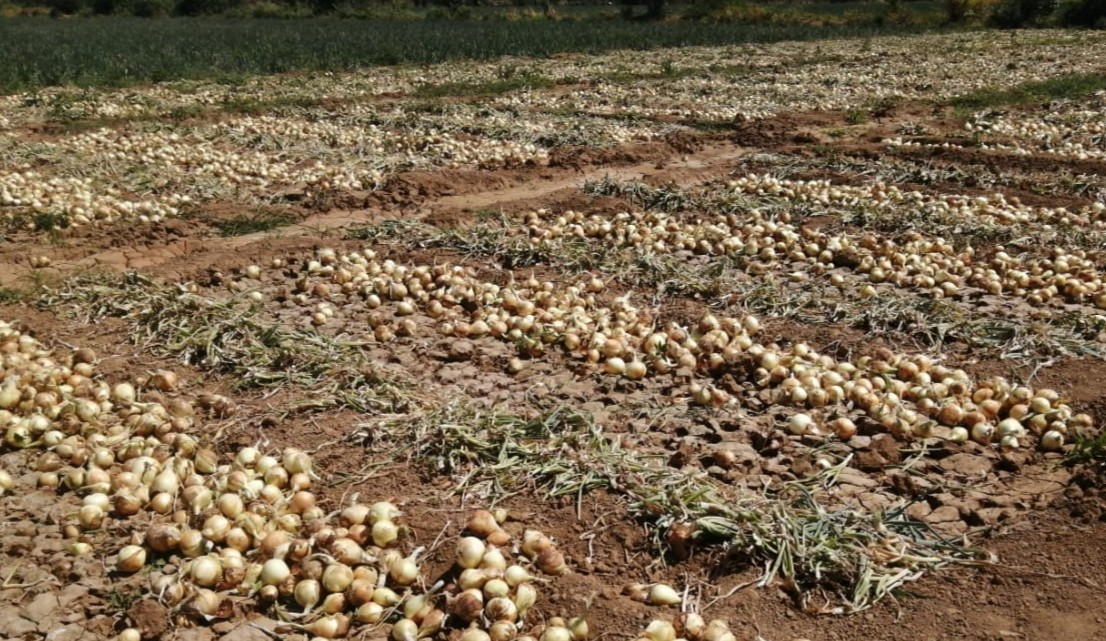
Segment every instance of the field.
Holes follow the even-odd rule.
[[[870,3],[857,3],[856,11],[835,17],[802,14],[782,21],[746,24],[683,22],[661,24],[613,19],[570,21],[518,20],[353,20],[325,17],[293,20],[208,18],[151,20],[142,18],[106,17],[62,21],[42,18],[13,18],[0,21],[0,53],[6,62],[0,70],[0,92],[13,93],[56,84],[84,87],[119,86],[184,79],[217,79],[227,84],[253,75],[297,71],[337,72],[367,65],[429,64],[458,59],[487,60],[506,55],[545,56],[572,52],[595,53],[613,50],[857,37],[916,31],[936,27],[932,13],[907,13],[897,22],[878,24]]]
[[[0,100],[0,638],[241,640],[328,638],[464,641],[954,639],[1106,639],[1100,592],[1106,583],[1106,439],[1099,428],[1106,417],[1106,34],[1041,30],[913,35],[556,55],[176,81],[119,88],[38,87]]]

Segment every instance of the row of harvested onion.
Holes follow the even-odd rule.
[[[588,637],[586,620],[550,620],[538,626],[530,612],[538,598],[536,571],[555,577],[570,571],[565,557],[549,537],[533,529],[514,537],[501,525],[507,513],[477,510],[457,542],[452,577],[428,587],[419,562],[425,548],[408,549],[412,542],[397,506],[385,501],[368,504],[353,501],[332,512],[324,511],[311,490],[315,478],[311,456],[293,447],[274,455],[254,447],[241,448],[230,457],[217,455],[196,433],[197,413],[192,402],[178,392],[177,375],[162,369],[140,380],[110,385],[95,375],[96,353],[87,349],[75,350],[63,363],[32,339],[0,323],[0,421],[5,433],[3,449],[23,451],[27,473],[0,472],[0,496],[16,487],[17,479],[31,479],[46,491],[72,491],[81,501],[65,531],[71,555],[89,555],[101,547],[115,547],[112,564],[117,573],[131,575],[147,568],[150,593],[175,612],[201,622],[223,615],[227,596],[250,597],[260,607],[314,637],[343,638],[355,627],[389,624],[393,641],[414,641],[458,628],[467,641],[510,641],[515,640],[582,641]],[[234,411],[229,398],[201,395],[196,404],[216,416]],[[108,532],[131,531],[123,545],[105,540]],[[134,639],[140,631],[127,628],[118,638]]]
[[[607,374],[633,380],[682,371],[695,375],[688,391],[692,403],[721,407],[763,389],[773,403],[797,408],[805,412],[789,419],[788,428],[798,434],[834,433],[846,439],[856,432],[860,417],[872,428],[891,431],[901,437],[942,438],[954,441],[972,440],[1014,449],[1034,440],[1048,450],[1060,449],[1074,433],[1092,429],[1090,416],[1076,413],[1056,391],[1015,385],[1001,377],[977,380],[926,355],[897,354],[888,350],[844,361],[818,353],[806,343],[783,345],[758,341],[762,323],[755,317],[719,317],[708,313],[692,326],[658,319],[651,310],[636,306],[629,295],[610,297],[602,280],[592,277],[564,287],[532,277],[502,286],[478,279],[470,268],[446,264],[409,266],[378,258],[372,250],[342,254],[323,247],[297,271],[280,259],[267,270],[252,264],[228,280],[228,287],[258,302],[271,298],[293,308],[308,307],[310,321],[326,331],[331,325],[381,343],[434,334],[452,339],[492,339],[514,343],[522,353],[508,368],[516,372],[549,349],[560,349]],[[717,380],[728,376],[740,383],[740,389],[722,389]]]

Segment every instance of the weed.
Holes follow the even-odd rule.
[[[1042,102],[1053,100],[1078,99],[1106,89],[1106,75],[1092,73],[1088,74],[1068,74],[1042,81],[1029,82],[1011,87],[990,87],[952,98],[947,103],[962,111],[977,111],[982,109]]]
[[[141,593],[138,589],[124,590],[118,588],[114,588],[107,593],[109,606],[118,613],[126,613],[141,597]]]
[[[836,467],[805,481],[786,484],[763,495],[740,494],[704,476],[666,466],[663,458],[621,448],[618,438],[608,438],[589,416],[567,408],[553,408],[530,420],[481,408],[469,402],[456,401],[426,413],[377,417],[362,425],[355,437],[373,448],[394,447],[438,474],[444,472],[458,478],[458,492],[497,494],[531,486],[552,498],[575,498],[599,489],[623,496],[632,515],[648,525],[659,547],[671,528],[691,526],[693,542],[723,546],[733,563],[765,568],[759,584],[767,585],[779,578],[793,587],[796,600],[804,607],[813,589],[834,591],[840,611],[862,611],[905,583],[947,564],[977,561],[980,553],[938,538],[928,527],[904,516],[901,506],[873,514],[828,509],[818,498],[840,470]]]
[[[449,97],[475,97],[492,96],[522,90],[531,90],[551,87],[555,85],[554,81],[536,72],[525,72],[482,83],[472,84],[459,82],[423,85],[417,88],[412,95],[417,98],[423,99]]]
[[[35,213],[32,218],[35,231],[54,231],[67,228],[70,223],[68,215],[64,212],[52,211],[47,211]]]
[[[312,408],[339,406],[365,411],[386,411],[409,399],[405,384],[389,376],[381,375],[362,353],[360,343],[332,338],[308,329],[290,329],[266,321],[257,307],[243,295],[221,301],[186,292],[179,288],[159,286],[139,275],[78,279],[42,299],[44,305],[54,307],[75,303],[89,322],[105,316],[121,317],[131,325],[133,341],[156,353],[172,356],[191,365],[233,376],[243,388],[297,385],[312,399],[329,399],[324,402],[310,401]]]
[[[1068,454],[1064,460],[1070,464],[1081,463],[1097,463],[1101,465],[1106,465],[1106,431],[1091,436],[1080,432],[1075,434],[1072,450]]]
[[[239,236],[270,231],[294,223],[297,219],[290,214],[284,212],[261,210],[251,213],[243,214],[227,220],[217,221],[214,224],[221,236],[226,237]]]
[[[248,98],[227,99],[222,105],[222,110],[227,113],[256,116],[267,115],[284,108],[307,109],[320,106],[323,102],[321,98],[302,96],[286,96],[263,100]]]
[[[0,287],[0,304],[6,305],[19,303],[23,301],[27,298],[26,292],[15,288],[7,287]]]

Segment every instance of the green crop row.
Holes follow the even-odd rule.
[[[635,21],[461,21],[439,20],[395,21],[346,20],[327,17],[296,20],[195,18],[147,19],[114,16],[76,19],[14,18],[0,20],[0,92],[11,93],[52,85],[119,86],[177,79],[225,79],[298,70],[335,71],[371,65],[424,64],[459,59],[491,59],[506,55],[541,56],[567,52],[593,53],[607,50],[731,44],[866,36],[922,30],[918,25],[849,24],[845,25],[654,23]]]

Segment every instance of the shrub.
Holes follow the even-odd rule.
[[[990,7],[994,4],[994,0],[944,0],[945,12],[948,22],[956,24],[981,21],[988,15]]]
[[[1057,0],[1003,0],[1000,4],[996,5],[988,20],[991,25],[1003,28],[1013,28],[1031,26],[1039,26],[1053,14],[1057,7]]]
[[[1063,23],[1068,26],[1075,26],[1101,28],[1106,28],[1106,0],[1081,0],[1069,6],[1064,13],[1062,19]]]

